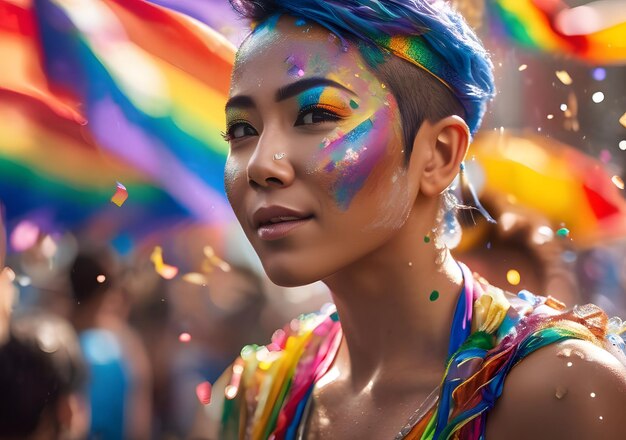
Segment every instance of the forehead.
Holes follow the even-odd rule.
[[[340,38],[327,29],[313,23],[287,16],[283,16],[278,19],[271,19],[259,25],[242,44],[238,50],[233,71],[232,83],[233,89],[237,89],[240,83],[265,80],[269,78],[284,80],[290,77],[294,80],[304,76],[350,75],[358,77],[360,72],[366,71],[365,63],[354,43],[346,42],[345,48]]]

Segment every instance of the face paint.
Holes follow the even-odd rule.
[[[231,160],[227,160],[225,165],[224,174],[224,182],[225,190],[227,194],[230,192],[237,179],[241,177],[240,173],[240,169],[238,165]]]
[[[352,200],[361,189],[369,176],[385,153],[387,148],[386,141],[389,135],[391,123],[391,109],[384,107],[345,134],[338,133],[338,137],[326,144],[316,159],[316,171],[322,171],[336,175],[335,181],[332,185],[332,191],[340,210],[347,210]]]
[[[324,108],[334,113],[343,118],[348,118],[353,112],[354,107],[352,103],[358,107],[358,104],[353,100],[348,100],[347,97],[340,97],[341,93],[334,88],[330,87],[317,87],[308,90],[298,95],[297,100],[300,110],[312,107],[317,107]]]

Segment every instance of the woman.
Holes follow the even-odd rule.
[[[335,307],[294,321],[283,331],[277,332],[267,347],[248,347],[214,387],[213,401],[207,408],[212,438],[305,438],[309,439],[476,438],[618,438],[626,399],[626,367],[608,351],[606,315],[593,306],[566,311],[559,302],[522,292],[519,297],[508,296],[452,259],[439,237],[446,218],[445,190],[455,178],[493,90],[491,66],[484,48],[460,17],[443,4],[418,1],[273,1],[237,1],[234,8],[257,25],[238,50],[226,112],[226,136],[231,148],[225,171],[225,186],[234,212],[273,282],[287,287],[323,280],[331,290]]]

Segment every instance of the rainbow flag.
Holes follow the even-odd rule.
[[[566,5],[559,1],[533,0],[490,0],[488,4],[494,22],[501,32],[510,38],[520,46],[539,51],[573,57],[592,64],[622,64],[626,62],[626,22],[620,22],[582,34],[568,35],[559,27],[558,18],[560,13],[562,18]]]
[[[52,221],[69,228],[94,217],[111,219],[111,227],[127,230],[145,229],[183,218],[214,224],[230,219],[231,215],[224,196],[222,177],[227,148],[219,133],[223,128],[223,109],[228,90],[230,69],[234,58],[234,47],[212,30],[190,17],[141,0],[0,0],[0,56],[7,61],[0,73],[0,196],[6,205],[9,220],[45,211]],[[128,188],[129,197],[122,207],[116,207],[109,201],[119,181]]]

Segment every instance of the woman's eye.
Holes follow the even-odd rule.
[[[331,122],[336,121],[341,119],[340,116],[325,108],[314,107],[312,108],[306,109],[300,112],[294,126],[309,125],[318,124],[326,122]]]
[[[238,122],[230,125],[226,133],[225,138],[228,141],[242,138],[248,136],[254,136],[258,135],[257,130],[248,123]]]

